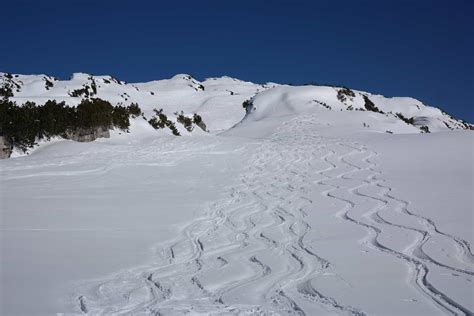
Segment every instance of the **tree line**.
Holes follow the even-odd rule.
[[[107,129],[117,128],[124,130],[128,130],[130,123],[129,118],[138,116],[142,113],[140,108],[136,103],[126,107],[121,105],[113,106],[107,101],[97,98],[85,99],[76,107],[71,107],[62,102],[58,102],[54,100],[50,100],[40,106],[32,102],[27,102],[20,106],[6,98],[0,100],[0,135],[6,137],[10,144],[23,150],[33,146],[37,139],[50,138],[56,136],[66,137],[66,132],[73,132],[80,129],[109,128]]]

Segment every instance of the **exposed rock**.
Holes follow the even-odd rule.
[[[9,158],[12,152],[12,147],[9,141],[4,136],[0,136],[0,159],[2,159]]]
[[[109,138],[110,136],[110,132],[108,127],[98,127],[96,128],[79,128],[72,130],[68,130],[66,133],[65,138],[68,139],[80,142],[89,142],[93,141],[98,138]]]

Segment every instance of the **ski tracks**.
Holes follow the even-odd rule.
[[[345,203],[346,207],[337,214],[341,219],[367,229],[367,236],[361,241],[376,250],[394,256],[412,266],[413,275],[411,277],[416,288],[438,306],[442,311],[456,315],[471,315],[472,311],[457,302],[435,286],[427,276],[434,267],[443,269],[451,273],[458,273],[469,277],[473,275],[472,266],[472,255],[469,244],[465,241],[440,231],[432,220],[408,210],[409,202],[394,197],[392,193],[393,189],[385,184],[381,178],[381,172],[377,170],[377,164],[371,161],[378,153],[357,144],[350,144],[339,142],[340,147],[348,147],[347,153],[336,157],[334,151],[324,159],[333,169],[342,163],[353,169],[340,173],[336,178],[360,182],[356,185],[340,186],[331,184],[329,180],[334,180],[334,175],[326,176],[326,180],[319,183],[328,185],[333,188],[326,192],[327,196]],[[470,265],[470,269],[461,268],[435,260],[422,247],[433,238],[441,238],[455,246],[458,250],[458,264]],[[400,250],[391,248],[389,239],[396,241],[403,235],[403,231],[409,231],[417,235],[414,241],[407,247]],[[362,213],[355,212],[360,198],[369,199],[377,203],[374,207]],[[399,216],[406,217],[405,220],[398,218],[398,221],[405,222],[412,220],[410,226],[403,224],[392,222],[384,218],[384,212],[396,212]],[[356,154],[361,154],[366,157],[357,160],[360,165],[350,161],[350,157]],[[381,240],[389,231],[398,233],[382,242]],[[367,177],[358,178],[353,175],[359,173],[365,174]],[[328,160],[330,156],[334,156],[333,160]],[[374,188],[379,189],[374,194]]]
[[[315,287],[313,280],[325,273],[337,274],[337,270],[330,261],[321,256],[306,237],[313,229],[306,215],[318,207],[307,193],[317,186],[322,196],[342,202],[345,206],[336,215],[343,221],[362,227],[368,233],[361,242],[372,249],[387,254],[412,267],[408,270],[413,286],[442,310],[454,314],[472,314],[469,310],[434,286],[429,279],[430,270],[435,267],[454,273],[472,276],[473,255],[467,242],[439,230],[433,221],[410,210],[408,202],[394,196],[393,189],[385,184],[374,160],[377,153],[357,143],[316,136],[314,119],[296,118],[285,123],[281,128],[260,144],[248,158],[248,167],[240,174],[239,183],[227,189],[228,197],[209,204],[201,217],[193,220],[183,227],[175,239],[161,243],[156,248],[157,257],[154,263],[128,270],[107,278],[90,282],[76,290],[72,300],[76,312],[87,314],[153,314],[157,315],[194,313],[213,314],[270,314],[309,315],[320,312],[353,315],[365,315],[364,311],[328,296]],[[422,247],[432,238],[440,238],[458,248],[457,258],[463,265],[457,266],[433,258]],[[415,236],[407,247],[400,249],[393,246],[385,236],[386,231],[394,232],[407,231]],[[374,206],[361,212],[354,212],[360,199],[372,201]],[[395,222],[384,217],[390,211],[404,217],[405,221]],[[319,171],[313,168],[315,160],[322,167]]]

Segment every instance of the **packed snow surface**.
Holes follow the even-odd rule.
[[[133,119],[129,134],[115,131],[111,138],[84,144],[59,139],[41,145],[29,155],[0,161],[1,252],[0,315],[105,314],[294,315],[402,315],[471,314],[474,310],[473,204],[473,132],[466,130],[450,130],[442,121],[453,127],[460,123],[440,111],[409,98],[389,99],[365,93],[382,112],[346,110],[365,107],[362,91],[345,104],[337,98],[337,87],[258,85],[223,76],[200,82],[184,74],[168,80],[139,84],[133,90],[157,99],[134,96],[147,114],[156,106],[171,112],[180,111],[201,113],[211,133],[191,133],[192,137],[176,137],[152,130],[142,118]],[[52,96],[75,103],[77,98],[68,97],[69,84],[54,81],[54,87],[45,91],[42,76],[18,76],[23,83],[14,100],[38,100]],[[419,128],[388,114],[390,109],[407,117],[425,117],[435,133],[421,134]],[[126,85],[108,76],[93,78],[102,85]],[[116,95],[98,87],[98,96],[112,100]],[[72,81],[90,82],[90,75],[76,74]],[[245,111],[240,104],[249,98],[253,103]]]

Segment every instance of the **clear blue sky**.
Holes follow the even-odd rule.
[[[431,105],[440,107],[454,116],[473,122],[474,66],[474,6],[471,0],[430,0],[292,1],[211,1],[205,0],[183,1],[106,1],[74,0],[64,1],[12,0],[2,2],[0,17],[2,22],[0,58],[0,71],[16,73],[44,73],[67,79],[72,73],[81,71],[96,74],[109,74],[130,82],[166,78],[178,73],[189,73],[199,79],[214,76],[228,75],[256,82],[270,81],[299,84],[307,82],[332,83],[391,96],[413,96]]]

